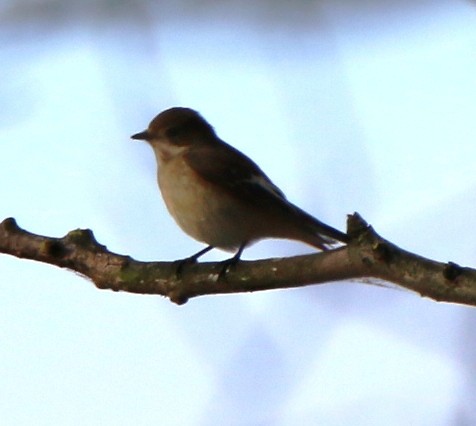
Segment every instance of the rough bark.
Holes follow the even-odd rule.
[[[348,218],[348,234],[352,240],[348,245],[324,252],[302,256],[251,261],[241,261],[223,276],[219,277],[222,265],[218,263],[198,263],[186,266],[181,274],[177,276],[177,262],[143,262],[108,251],[105,245],[98,244],[91,230],[74,230],[62,238],[53,238],[34,234],[20,228],[12,218],[6,219],[0,224],[0,252],[21,258],[34,260],[73,270],[92,280],[98,288],[144,294],[156,294],[165,296],[175,303],[182,304],[192,297],[214,294],[248,292],[296,287],[359,278],[374,278],[391,282],[438,301],[451,302],[476,306],[476,270],[460,266],[452,262],[444,263],[431,260],[406,251],[379,236],[356,212]]]

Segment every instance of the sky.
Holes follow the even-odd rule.
[[[293,202],[328,224],[345,230],[346,215],[357,211],[383,236],[403,248],[427,257],[475,267],[476,243],[470,231],[476,220],[476,171],[472,161],[476,156],[476,11],[474,3],[459,0],[381,2],[323,1],[242,3],[238,1],[200,3],[183,1],[159,5],[150,2],[44,2],[10,1],[0,6],[0,218],[15,217],[21,227],[38,234],[59,237],[76,228],[89,228],[108,249],[141,260],[176,260],[190,255],[204,247],[181,232],[165,210],[155,181],[156,167],[152,151],[145,143],[130,140],[130,135],[143,130],[157,113],[174,105],[195,108],[214,126],[219,136],[254,159]],[[180,307],[163,298],[102,291],[77,274],[47,265],[0,255],[0,424],[5,425],[219,425],[426,425],[439,426],[476,424],[476,314],[474,308],[435,302],[402,289],[347,282],[252,294],[199,297]],[[269,240],[258,243],[243,253],[245,260],[310,253],[314,249],[292,242]],[[229,255],[214,250],[205,260],[220,260]]]

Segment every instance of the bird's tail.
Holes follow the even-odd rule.
[[[305,231],[301,239],[304,242],[322,250],[328,250],[340,242],[343,243],[347,243],[349,239],[348,235],[320,221],[296,206],[293,206],[298,219],[300,223],[300,228]]]

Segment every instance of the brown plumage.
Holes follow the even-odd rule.
[[[213,247],[238,252],[234,259],[238,259],[243,249],[251,243],[266,238],[281,238],[301,241],[324,251],[337,242],[347,242],[347,235],[323,223],[288,201],[282,192],[251,159],[218,138],[213,128],[194,110],[187,108],[171,108],[161,113],[153,119],[146,131],[133,135],[132,138],[145,140],[153,147],[158,163],[158,183],[168,210],[180,227],[190,236]]]

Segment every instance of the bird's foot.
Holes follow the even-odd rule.
[[[226,276],[230,270],[231,269],[235,266],[236,266],[240,259],[235,257],[233,257],[225,260],[219,263],[220,270],[218,274],[218,281],[224,279],[226,279]]]
[[[175,275],[177,279],[181,279],[185,266],[191,265],[197,262],[197,258],[196,260],[193,256],[190,257],[174,261],[173,264],[175,267]]]
[[[184,269],[186,265],[191,265],[197,262],[198,258],[214,248],[213,246],[209,246],[197,253],[189,257],[173,262],[174,265],[176,266],[175,273],[177,279],[180,279],[182,275]]]
[[[221,268],[219,273],[218,276],[218,280],[224,279],[230,270],[232,268],[237,265],[240,260],[241,255],[243,251],[247,244],[247,242],[243,242],[245,243],[242,243],[237,252],[234,256],[228,259],[221,262],[220,263]]]

